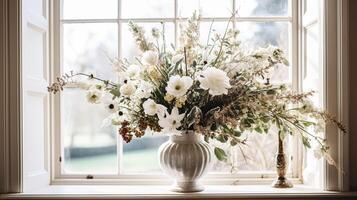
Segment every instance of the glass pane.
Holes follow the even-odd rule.
[[[291,15],[290,2],[292,0],[236,0],[236,7],[238,12],[238,16],[242,17],[253,16],[286,16]]]
[[[232,0],[182,0],[178,0],[178,16],[183,17],[190,17],[193,13],[195,11],[200,11],[202,17],[230,17],[232,13]]]
[[[117,33],[117,24],[113,23],[85,23],[81,24],[63,24],[63,35],[62,39],[63,47],[63,71],[68,72],[72,70],[79,72],[95,73],[98,76],[103,78],[115,80],[112,70],[110,59],[117,56],[117,48],[118,44]]]
[[[247,133],[247,141],[246,145],[240,145],[240,147],[231,147],[218,142],[213,143],[213,146],[219,146],[224,149],[228,150],[229,154],[228,159],[229,162],[224,162],[218,161],[214,156],[213,162],[213,166],[210,172],[229,172],[238,173],[246,171],[275,171],[276,167],[275,163],[275,159],[277,151],[278,141],[277,134],[272,132],[266,135],[264,134],[251,134]],[[289,151],[285,153],[289,156]],[[288,140],[285,141],[288,142]]]
[[[237,29],[240,30],[239,38],[242,42],[243,48],[249,50],[254,50],[260,47],[265,47],[268,45],[272,45],[281,48],[284,52],[287,58],[290,59],[290,36],[289,29],[290,23],[286,22],[239,22],[236,26]],[[272,74],[271,81],[274,82],[285,82],[290,83],[292,79],[291,78],[291,66],[282,66],[278,65]]]
[[[174,17],[174,0],[122,0],[121,5],[121,17],[124,18],[165,18]]]
[[[201,22],[200,25],[200,40],[201,44],[205,45],[207,44],[207,40],[209,40],[209,43],[212,44],[212,39],[216,33],[221,35],[222,37],[228,25],[228,21],[220,22],[212,21],[210,22]],[[232,23],[230,23],[229,28],[232,28]],[[209,33],[210,31],[211,28],[211,33]],[[210,37],[209,39],[207,38]],[[212,24],[212,28],[211,26]]]
[[[62,0],[62,18],[65,19],[113,19],[117,18],[118,14],[118,9],[117,0]]]
[[[63,172],[67,174],[75,173],[78,174],[113,174],[117,173],[117,131],[112,127],[103,128],[102,123],[103,119],[108,116],[108,111],[106,111],[103,105],[97,104],[90,104],[85,101],[85,90],[67,88],[62,92],[61,107],[61,127],[64,152]]]
[[[102,105],[95,105],[87,103],[85,97],[85,92],[79,89],[66,88],[62,94],[61,99],[61,127],[64,152],[64,161],[63,165],[64,173],[93,173],[97,174],[117,172],[117,156],[116,151],[117,135],[115,130],[112,127],[102,128],[102,122],[109,114]],[[62,41],[63,49],[63,72],[68,72],[72,70],[79,72],[94,73],[103,78],[115,80],[109,58],[117,56],[117,28],[116,24],[63,24],[63,31]]]
[[[316,23],[305,29],[305,36],[306,44],[305,42],[306,48],[305,47],[306,55],[304,65],[305,65],[304,72],[303,90],[307,92],[308,91],[315,91],[316,93],[311,99],[316,107],[323,108],[323,102],[324,97],[323,90],[324,92],[323,70],[323,66],[320,61],[319,31],[319,27],[317,23]]]
[[[130,62],[135,60],[134,56],[136,56],[140,55],[140,52],[134,40],[131,32],[127,23],[123,23],[122,28],[122,37],[121,41],[122,41],[121,45],[122,55],[123,58],[127,58]],[[170,44],[174,44],[174,24],[172,23],[165,23],[165,34],[166,48],[168,49],[172,49]],[[162,28],[162,24],[158,22],[156,23],[136,23],[139,25],[143,27],[145,31],[145,34],[148,39],[156,44],[156,40],[153,39],[151,35],[151,31],[153,27],[159,29],[161,32]],[[159,44],[161,48],[163,43],[161,37],[159,40]]]
[[[159,164],[158,153],[158,149],[160,145],[167,141],[169,137],[158,134],[152,135],[150,133],[146,133],[144,137],[140,139],[135,139],[129,143],[125,143],[123,147],[123,173],[134,173],[151,172],[149,173],[156,172],[160,172],[161,170]]]

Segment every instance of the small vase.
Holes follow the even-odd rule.
[[[276,188],[289,188],[293,187],[293,184],[286,178],[287,168],[288,162],[287,164],[287,159],[286,155],[284,151],[284,143],[279,134],[278,136],[278,151],[276,159],[277,178],[278,179],[273,182],[272,186]]]
[[[159,160],[161,168],[164,172],[175,180],[174,184],[171,190],[177,192],[187,193],[190,192],[198,192],[204,190],[202,186],[198,184],[198,180],[206,173],[210,165],[211,161],[211,150],[208,144],[202,140],[201,136],[193,131],[188,131],[178,135],[172,135],[169,140],[160,146],[159,151]]]

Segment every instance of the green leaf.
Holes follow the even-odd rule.
[[[259,133],[262,134],[263,132],[262,128],[259,126],[257,126],[254,130]]]
[[[208,143],[209,143],[209,138],[211,138],[207,135],[204,136],[204,141]]]
[[[233,135],[236,137],[240,137],[242,133],[242,132],[239,131],[235,129],[233,131]]]
[[[231,146],[233,146],[237,145],[237,142],[235,140],[231,140],[230,143]]]
[[[261,117],[261,119],[264,123],[268,123],[269,122],[271,118],[268,116],[265,116]]]
[[[308,148],[311,148],[310,139],[304,136],[302,136],[302,141],[304,146]]]
[[[113,96],[117,97],[121,96],[120,95],[119,89],[115,88],[116,89],[111,89],[110,92]]]
[[[226,143],[228,139],[227,136],[223,135],[225,134],[221,134],[217,136],[216,139],[222,143]]]
[[[277,92],[273,89],[271,89],[267,91],[267,94],[270,95],[275,95],[276,93]]]
[[[310,126],[315,125],[315,123],[307,121],[303,121],[302,123],[305,127],[309,127]]]
[[[218,160],[223,161],[227,160],[227,156],[224,150],[220,148],[216,147],[214,149],[214,153]]]

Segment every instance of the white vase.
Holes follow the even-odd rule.
[[[210,165],[211,161],[211,155],[212,155],[210,146],[205,142],[203,141],[201,136],[192,131],[188,131],[178,135],[172,135],[169,140],[160,146],[159,151],[159,160],[161,168],[164,172],[175,180],[172,191],[179,192],[198,192],[204,189],[201,185],[198,184],[198,180],[206,173]]]

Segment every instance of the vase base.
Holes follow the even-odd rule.
[[[277,188],[292,188],[293,186],[293,185],[287,178],[283,177],[279,177],[277,180],[272,183],[272,187]]]
[[[175,192],[184,193],[189,193],[200,192],[204,190],[204,187],[200,185],[195,182],[179,182],[181,183],[176,183],[171,187],[171,191]]]

